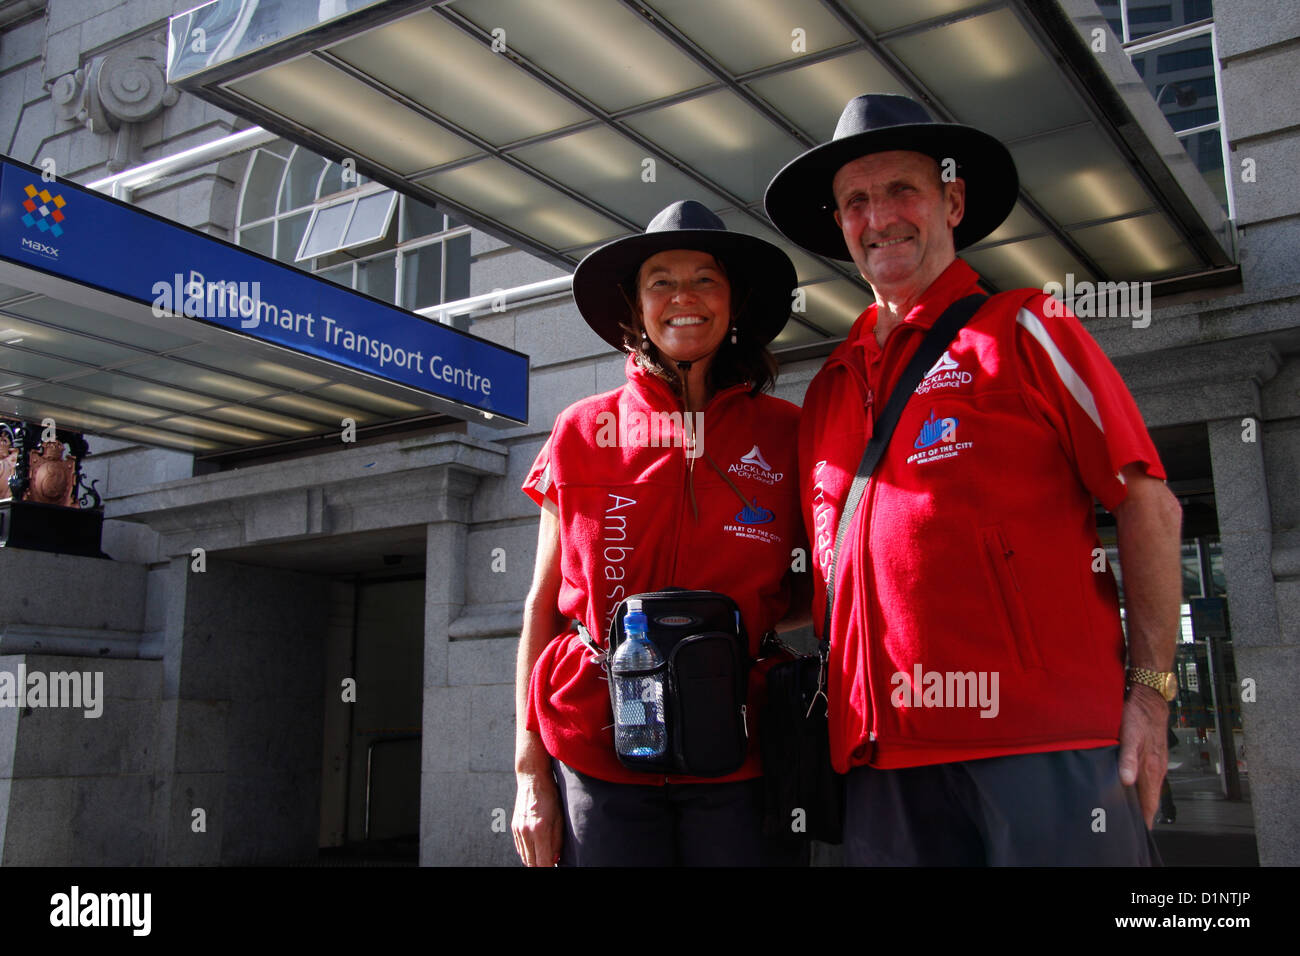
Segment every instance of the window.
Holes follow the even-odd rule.
[[[1234,197],[1224,171],[1227,164],[1217,50],[1212,0],[1181,0],[1158,2],[1151,0],[1114,0],[1099,5],[1114,29],[1116,13],[1119,17],[1118,34],[1138,73],[1188,153],[1231,218],[1235,217]]]
[[[342,166],[283,140],[259,148],[251,158],[240,194],[236,240],[239,245],[316,274],[325,279],[410,310],[420,309],[469,296],[470,228],[432,206],[384,188],[354,172],[347,176]]]

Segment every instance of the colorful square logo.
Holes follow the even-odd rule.
[[[66,217],[63,210],[67,203],[61,195],[53,195],[46,189],[37,189],[32,183],[24,187],[26,198],[22,204],[25,212],[21,219],[26,226],[36,228],[42,232],[47,232],[57,238],[63,234],[63,223]]]

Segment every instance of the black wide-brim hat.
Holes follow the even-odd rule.
[[[957,162],[955,174],[966,182],[963,220],[954,228],[954,246],[959,250],[979,241],[997,228],[1010,213],[1018,197],[1019,183],[1014,161],[1005,146],[990,134],[966,125],[935,122],[923,105],[907,97],[893,94],[866,94],[852,99],[844,109],[831,141],[809,150],[786,165],[770,182],[763,201],[769,218],[781,233],[806,250],[838,260],[852,259],[833,214],[836,208],[832,180],[842,166],[865,155],[902,149],[929,155],[941,164],[949,157]]]
[[[663,251],[685,249],[710,253],[722,263],[731,286],[733,307],[739,300],[743,309],[734,321],[739,335],[767,344],[779,334],[789,318],[798,275],[789,257],[782,249],[760,238],[727,230],[722,220],[696,200],[684,200],[666,207],[652,219],[644,233],[612,241],[590,253],[578,264],[573,277],[573,295],[581,315],[597,334],[619,351],[625,351],[623,324],[633,320],[629,298],[636,299],[635,278],[644,260]]]

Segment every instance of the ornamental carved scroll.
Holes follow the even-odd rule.
[[[166,83],[166,45],[160,38],[150,37],[134,41],[116,50],[96,56],[86,65],[55,80],[50,93],[62,120],[79,122],[92,132],[116,137],[107,166],[115,172],[140,163],[139,125],[151,120],[178,100],[179,92]]]

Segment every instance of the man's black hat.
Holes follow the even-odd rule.
[[[573,294],[580,313],[594,331],[618,350],[624,351],[624,333],[619,323],[631,323],[629,296],[635,301],[634,279],[644,260],[666,250],[687,249],[711,253],[723,265],[731,285],[733,306],[744,303],[735,323],[739,334],[767,344],[781,331],[789,317],[798,276],[787,253],[763,239],[727,230],[721,218],[695,200],[673,202],[653,218],[643,234],[625,237],[606,244],[587,255],[576,268],[573,279]]]
[[[866,94],[852,99],[844,109],[831,142],[817,146],[791,161],[772,179],[765,196],[766,212],[778,230],[802,248],[834,259],[852,260],[834,217],[833,177],[844,164],[870,154],[900,149],[928,154],[942,165],[949,157],[957,162],[955,174],[966,182],[964,216],[954,230],[954,245],[959,250],[978,241],[998,227],[1010,213],[1018,195],[1018,176],[1010,152],[993,136],[967,125],[935,122],[923,105],[907,97],[891,94]]]

